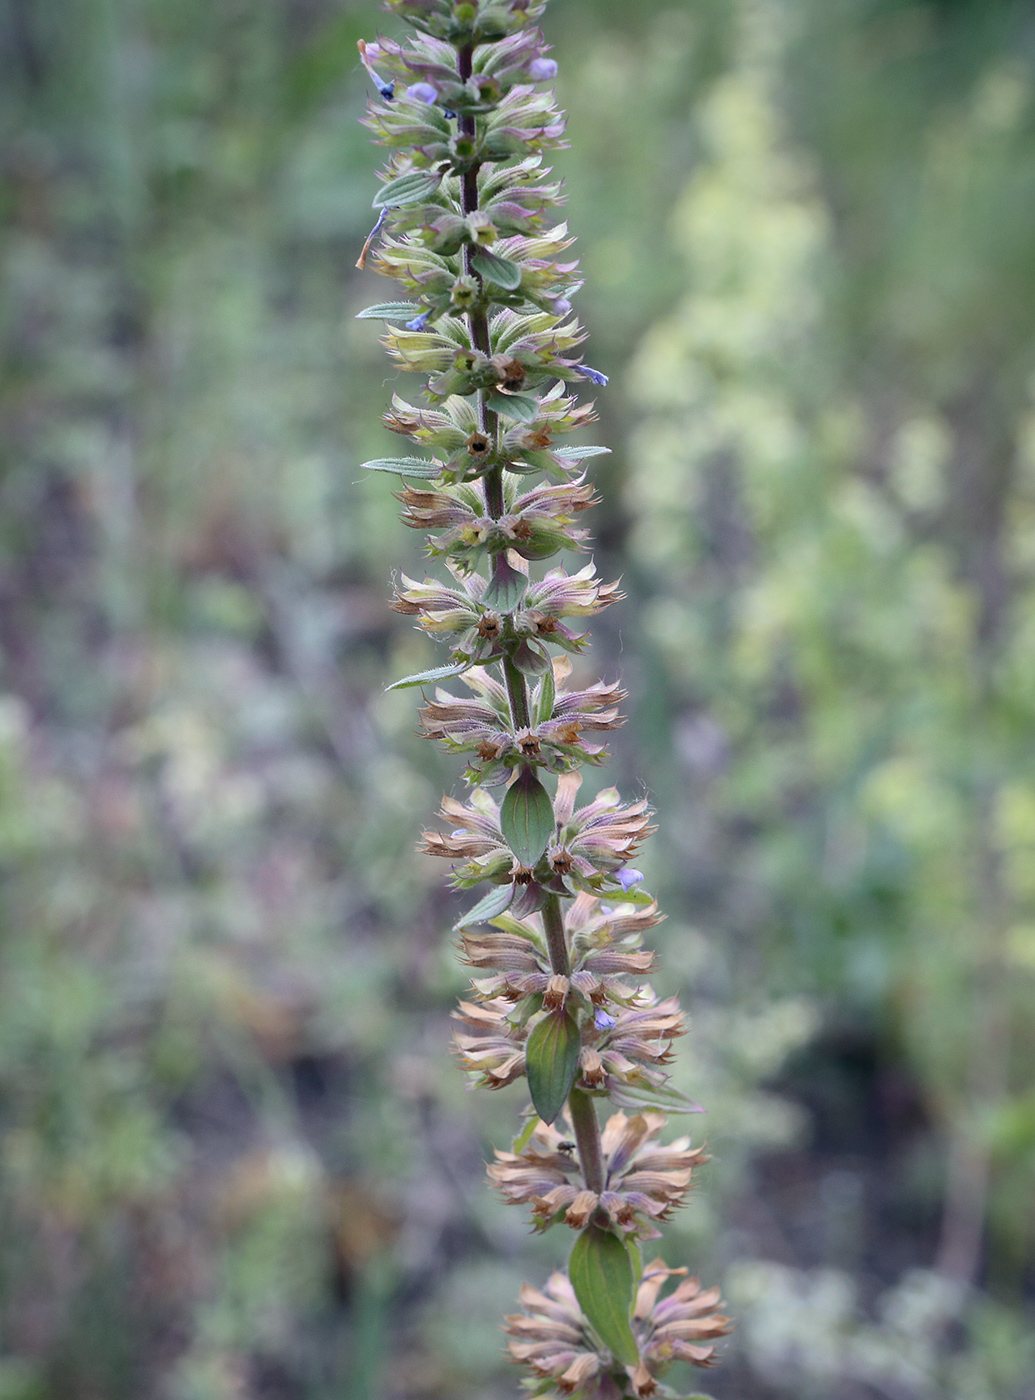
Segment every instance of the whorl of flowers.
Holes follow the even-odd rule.
[[[579,404],[567,386],[607,380],[581,360],[583,332],[570,303],[581,282],[544,154],[563,145],[564,119],[546,85],[557,72],[536,26],[547,0],[384,0],[416,33],[407,41],[360,42],[360,57],[377,90],[365,123],[390,153],[375,206],[380,212],[359,260],[398,282],[401,296],[360,314],[386,323],[383,345],[399,367],[424,377],[421,404],[394,397],[384,423],[413,444],[413,454],[365,464],[400,477],[403,521],[427,534],[427,555],[444,563],[446,577],[403,578],[392,605],[449,648],[442,666],[395,683],[425,688],[421,730],[465,761],[468,800],[442,799],[443,830],[424,833],[423,850],[451,861],[455,886],[489,888],[457,924],[462,956],[477,974],[456,1012],[455,1053],[472,1083],[496,1089],[524,1078],[531,1101],[525,1129],[487,1171],[508,1202],[529,1206],[537,1229],[562,1223],[578,1233],[566,1274],[555,1274],[544,1291],[522,1290],[523,1313],[506,1319],[511,1356],[531,1369],[530,1392],[601,1400],[674,1394],[657,1379],[675,1359],[711,1365],[715,1339],[729,1329],[716,1294],[687,1279],[659,1302],[662,1285],[678,1271],[640,1261],[639,1246],[684,1199],[704,1152],[684,1136],[664,1145],[667,1114],[697,1111],[670,1083],[666,1067],[685,1023],[676,998],[659,999],[645,979],[655,968],[641,937],[661,916],[630,861],[653,830],[644,800],[624,804],[613,787],[577,806],[582,765],[602,762],[624,693],[611,681],[571,684],[572,661],[586,646],[585,620],[622,598],[617,586],[600,580],[593,566],[535,568],[563,551],[586,552],[582,514],[597,502],[583,464],[606,448],[567,445],[563,439],[595,420],[591,404]],[[617,1108],[601,1132],[597,1100]],[[552,1125],[563,1112],[571,1138]]]

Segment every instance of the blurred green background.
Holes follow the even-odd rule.
[[[386,291],[352,266],[371,222],[376,154],[358,123],[368,93],[354,45],[383,27],[371,0],[4,0],[0,7],[3,292],[0,342],[0,1400],[499,1400],[516,1392],[498,1325],[524,1277],[538,1283],[566,1254],[567,1232],[536,1238],[484,1188],[483,1159],[512,1132],[522,1092],[467,1096],[447,1052],[450,1005],[465,983],[448,941],[454,899],[413,842],[456,770],[415,736],[413,694],[382,694],[388,680],[432,663],[432,647],[386,607],[391,571],[418,568],[420,540],[400,527],[385,479],[363,480],[357,466],[393,441],[378,423],[395,375],[357,310]],[[612,375],[594,437],[616,449],[599,472],[598,563],[630,596],[598,626],[591,665],[632,690],[608,779],[651,794],[662,827],[643,864],[668,909],[659,989],[684,996],[693,1018],[676,1081],[704,1104],[712,1162],[662,1248],[723,1287],[739,1324],[707,1389],[728,1400],[1032,1400],[1035,1359],[1035,6],[1002,0],[555,0],[546,14],[572,146],[558,157],[583,258],[590,361]]]

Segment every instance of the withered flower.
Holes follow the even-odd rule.
[[[631,1327],[640,1354],[636,1366],[623,1365],[598,1341],[590,1329],[567,1276],[559,1272],[552,1275],[543,1292],[525,1285],[518,1296],[524,1311],[505,1318],[509,1354],[514,1361],[527,1366],[539,1380],[552,1383],[557,1394],[579,1400],[620,1400],[627,1395],[646,1400],[659,1393],[658,1381],[678,1358],[704,1368],[716,1361],[715,1341],[730,1331],[730,1320],[715,1310],[720,1304],[718,1289],[702,1291],[697,1279],[685,1279],[669,1297],[657,1302],[659,1292],[669,1277],[686,1274],[685,1269],[669,1270],[659,1258],[646,1267],[638,1293]]]
[[[623,1008],[644,1009],[639,989],[621,979],[642,977],[654,970],[655,954],[639,947],[642,931],[656,924],[662,917],[653,901],[642,907],[626,905],[601,910],[598,897],[581,893],[569,908],[568,923],[574,930],[570,987],[594,1007],[596,1033],[615,1028]],[[552,971],[541,916],[534,913],[521,920],[509,912],[491,919],[492,929],[464,929],[460,935],[465,961],[477,970],[494,972],[494,976],[474,979],[474,989],[480,998],[502,997],[514,1001],[543,993]]]
[[[443,797],[439,815],[454,827],[449,834],[427,831],[423,835],[421,848],[425,853],[462,862],[454,871],[455,882],[461,887],[469,887],[489,878],[499,883],[509,881],[527,882],[532,876],[513,856],[502,835],[498,806],[484,789],[475,788],[468,804],[462,804],[447,795]]]
[[[605,1171],[604,1188],[599,1194],[587,1187],[578,1161],[561,1149],[562,1136],[556,1128],[539,1123],[527,1147],[520,1153],[496,1151],[496,1161],[487,1167],[487,1174],[510,1204],[530,1204],[539,1229],[562,1220],[574,1229],[582,1230],[596,1213],[606,1214],[615,1229],[642,1239],[658,1238],[660,1233],[653,1221],[666,1218],[684,1199],[690,1187],[692,1169],[706,1159],[702,1148],[691,1148],[689,1137],[682,1137],[666,1146],[656,1141],[668,1121],[663,1113],[647,1112],[628,1118],[621,1112],[610,1117],[600,1139]]]
[[[565,1274],[555,1271],[542,1292],[526,1284],[520,1289],[519,1300],[526,1311],[505,1317],[505,1329],[511,1339],[507,1344],[511,1359],[530,1368],[536,1377],[552,1382],[560,1395],[577,1397],[581,1400],[620,1400],[623,1391],[608,1374],[612,1357],[591,1338],[571,1284]]]
[[[701,1367],[712,1366],[717,1359],[715,1340],[731,1331],[730,1319],[716,1310],[721,1304],[719,1288],[702,1290],[697,1277],[685,1278],[668,1297],[658,1300],[661,1289],[669,1278],[687,1275],[687,1269],[669,1269],[660,1258],[645,1266],[634,1308],[633,1325],[640,1344],[644,1367],[651,1378],[662,1376],[675,1360],[684,1360]],[[637,1395],[651,1395],[652,1391],[644,1388],[636,1391]]]
[[[408,486],[396,495],[403,505],[402,519],[413,529],[446,528],[444,533],[428,539],[428,553],[434,556],[445,555],[472,568],[483,553],[513,549],[526,560],[552,556],[559,548],[582,549],[588,533],[572,524],[576,514],[595,502],[592,489],[580,477],[562,486],[542,487],[518,496],[511,490],[507,511],[497,519],[488,515],[474,485],[463,482],[437,490]],[[469,456],[484,456],[489,446],[482,449],[475,433],[465,443]]]
[[[640,845],[656,829],[650,825],[650,812],[645,800],[623,806],[616,788],[605,789],[589,804],[576,810],[573,803],[582,779],[580,774],[566,774],[559,777],[554,805],[559,837],[548,849],[547,856],[558,888],[571,895],[581,890],[595,894],[614,893],[618,899],[627,896],[619,881],[608,877],[630,861]]]
[[[540,683],[533,692],[531,710],[534,723],[524,729],[513,731],[506,689],[482,670],[468,671],[462,679],[481,699],[461,699],[440,688],[434,700],[426,703],[419,713],[424,734],[439,741],[450,751],[476,754],[466,772],[467,779],[491,787],[505,781],[516,764],[531,759],[551,772],[565,771],[577,763],[599,762],[606,748],[585,736],[618,728],[623,722],[617,708],[625,693],[600,681],[582,691],[557,690],[557,681],[565,674],[555,661],[553,694]]]
[[[494,1089],[510,1084],[525,1073],[524,1048],[525,1032],[523,1027],[508,1019],[513,1008],[508,1002],[500,1001],[475,1005],[462,1001],[452,1015],[465,1029],[454,1031],[455,1050],[462,1067],[472,1075],[473,1081]]]

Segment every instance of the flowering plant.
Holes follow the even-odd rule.
[[[487,1172],[508,1202],[530,1205],[536,1229],[564,1223],[577,1233],[566,1274],[555,1274],[544,1291],[522,1290],[523,1311],[506,1319],[511,1357],[530,1368],[529,1393],[599,1400],[674,1395],[658,1378],[679,1358],[707,1367],[729,1322],[717,1311],[718,1294],[687,1278],[663,1299],[662,1288],[682,1270],[642,1262],[639,1244],[683,1201],[703,1152],[684,1137],[663,1146],[667,1115],[697,1108],[671,1086],[665,1067],[685,1026],[676,998],[659,1000],[645,979],[655,965],[641,938],[660,916],[631,861],[652,829],[645,801],[625,805],[612,787],[579,807],[580,766],[602,761],[603,735],[620,724],[621,689],[603,682],[572,689],[570,659],[587,644],[581,621],[621,599],[616,584],[600,581],[591,562],[572,573],[559,566],[534,579],[532,565],[587,544],[576,518],[596,501],[582,464],[606,448],[564,445],[562,439],[593,420],[592,404],[578,404],[566,385],[607,380],[580,359],[583,333],[569,300],[581,283],[565,223],[554,221],[562,198],[543,157],[563,143],[564,119],[544,85],[557,74],[537,26],[547,0],[384,0],[416,32],[408,42],[359,43],[361,58],[378,91],[365,123],[391,152],[375,204],[381,213],[360,257],[400,283],[406,299],[377,304],[360,315],[385,322],[384,345],[399,366],[425,376],[422,407],[395,397],[385,424],[414,444],[418,453],[365,464],[400,477],[404,522],[429,534],[427,553],[444,561],[449,579],[404,580],[393,605],[450,646],[445,664],[394,684],[427,688],[455,678],[471,695],[438,687],[419,712],[424,733],[467,759],[468,802],[443,798],[444,832],[426,832],[422,849],[451,861],[458,888],[490,887],[457,923],[464,959],[478,974],[457,1012],[456,1053],[471,1082],[495,1089],[524,1078],[532,1101],[523,1131]],[[616,1109],[601,1130],[597,1104],[603,1100]]]

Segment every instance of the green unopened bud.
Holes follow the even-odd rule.
[[[451,307],[461,310],[466,310],[477,300],[479,293],[479,287],[477,281],[473,278],[465,275],[458,278],[451,289],[450,298]]]
[[[482,211],[476,211],[468,216],[467,223],[472,242],[481,246],[491,246],[498,238],[498,232],[489,215]]]
[[[451,147],[456,163],[463,167],[470,165],[477,153],[477,146],[473,138],[464,134],[459,134],[451,141]]]

